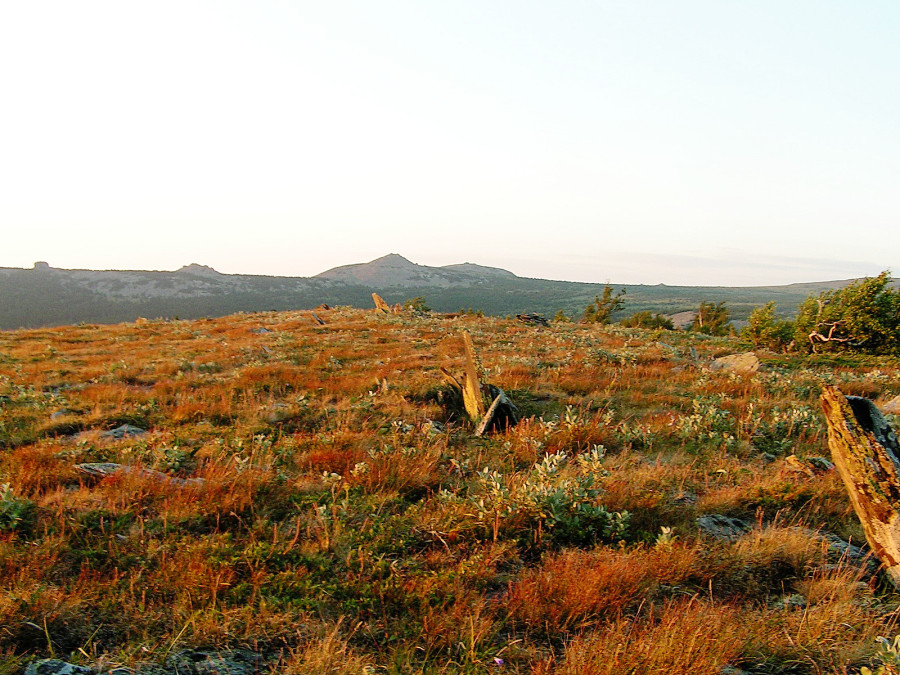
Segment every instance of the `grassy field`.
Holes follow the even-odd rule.
[[[263,656],[276,673],[727,673],[851,673],[891,661],[876,639],[897,632],[898,594],[836,541],[865,541],[838,475],[809,460],[828,456],[826,430],[817,399],[823,383],[883,401],[900,393],[900,361],[885,358],[759,354],[766,368],[752,375],[708,368],[711,358],[749,349],[736,339],[566,323],[543,329],[494,318],[381,315],[342,308],[317,313],[327,324],[316,324],[309,312],[253,313],[196,321],[160,321],[0,332],[0,673],[19,673],[32,659],[54,657],[101,668],[161,661],[181,648],[245,648]],[[523,412],[524,422],[503,432],[477,438],[438,368],[463,373],[461,328],[471,333],[489,381],[505,390]],[[713,514],[739,519],[744,529],[728,539],[702,533],[697,518]],[[130,467],[101,479],[75,466],[109,461]],[[121,439],[104,433],[125,423],[147,431]]]

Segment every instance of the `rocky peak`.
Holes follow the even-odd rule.
[[[211,267],[195,263],[191,263],[180,268],[175,273],[181,273],[205,276],[220,276],[220,273]]]

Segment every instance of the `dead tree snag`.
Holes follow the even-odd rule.
[[[465,355],[465,371],[462,378],[458,379],[442,367],[440,371],[446,382],[461,394],[466,412],[472,422],[476,425],[475,434],[480,436],[493,429],[504,429],[519,423],[519,410],[502,389],[485,382],[485,374],[477,355],[470,334],[466,331],[462,331]],[[490,406],[485,405],[490,400]]]
[[[874,404],[866,398],[844,395],[834,387],[826,386],[821,399],[828,427],[829,446],[837,469],[841,476],[870,546],[883,565],[888,577],[896,587],[900,587],[900,445],[894,432]]]

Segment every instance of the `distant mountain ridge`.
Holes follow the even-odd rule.
[[[175,271],[93,270],[56,269],[41,261],[31,269],[0,268],[0,330],[81,323],[113,323],[134,320],[139,317],[196,318],[254,311],[311,309],[320,304],[372,307],[371,292],[376,291],[392,304],[422,295],[435,311],[452,312],[471,307],[493,316],[532,312],[553,316],[560,309],[573,318],[579,316],[586,305],[603,292],[604,284],[544,280],[520,277],[506,270],[469,263],[433,267],[416,264],[397,254],[390,254],[369,262],[335,267],[312,277],[287,277],[224,274],[194,262]],[[753,308],[774,299],[781,314],[790,315],[809,294],[844,286],[853,280],[756,287],[705,287],[613,284],[626,291],[624,317],[640,310],[672,314],[696,309],[701,301],[726,302],[734,319],[744,319]]]
[[[346,265],[330,269],[312,278],[348,284],[370,284],[382,288],[410,286],[435,286],[444,288],[469,285],[475,283],[488,283],[500,277],[507,278],[517,278],[514,274],[506,270],[467,263],[437,267],[432,267],[416,264],[398,254],[393,253],[366,263]]]

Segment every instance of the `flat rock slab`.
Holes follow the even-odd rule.
[[[754,352],[748,352],[744,353],[724,356],[713,360],[710,366],[710,370],[726,370],[741,373],[752,373],[756,372],[760,369],[761,364]]]
[[[57,659],[44,659],[31,663],[25,670],[25,675],[93,675],[93,670],[82,666],[76,665]]]
[[[718,539],[732,540],[741,536],[750,530],[750,524],[743,520],[719,514],[709,514],[697,518],[696,523],[700,530],[705,534]]]
[[[259,672],[263,661],[261,656],[253,652],[238,649],[226,651],[187,650],[171,655],[166,660],[166,667],[168,671],[182,675],[253,675]]]
[[[75,469],[94,478],[104,478],[119,474],[128,474],[137,475],[164,483],[182,487],[190,485],[202,485],[204,481],[200,478],[185,479],[168,475],[161,472],[146,468],[107,462],[99,463],[84,463],[75,465]]]
[[[100,434],[101,437],[106,438],[120,439],[141,436],[147,433],[144,429],[128,424],[124,424],[112,429],[104,432]]]
[[[270,668],[266,663],[262,655],[243,649],[217,651],[207,650],[183,650],[167,656],[164,665],[154,664],[145,664],[133,669],[119,667],[110,671],[110,675],[251,675],[269,672]],[[25,675],[94,675],[95,670],[56,659],[43,659],[32,663],[25,669]]]

